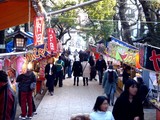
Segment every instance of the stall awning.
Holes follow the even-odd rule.
[[[0,30],[3,30],[10,27],[22,24],[29,22],[29,20],[33,21],[33,19],[36,15],[36,12],[32,6],[32,5],[31,1],[29,5],[29,0],[8,0],[5,2],[0,2]],[[30,13],[29,11],[30,9]]]
[[[107,52],[109,56],[117,60],[129,65],[134,66],[138,68],[140,68],[139,59],[139,53],[138,48],[134,47],[136,46],[129,45],[129,44],[119,40],[113,37],[111,37],[111,41],[107,43],[109,44],[106,45],[107,49]]]

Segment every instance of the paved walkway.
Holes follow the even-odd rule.
[[[33,117],[32,120],[69,120],[70,118],[73,114],[82,113],[88,113],[92,112],[92,109],[96,99],[98,95],[104,95],[103,92],[102,86],[98,85],[98,82],[96,81],[89,81],[89,86],[83,86],[82,83],[82,78],[80,78],[80,82],[79,86],[73,86],[73,78],[71,79],[67,79],[63,81],[64,86],[60,88],[58,87],[55,88],[55,91],[53,96],[48,95],[48,92],[47,92],[39,105],[37,109],[37,113],[39,113]],[[145,109],[145,120],[156,120],[155,117],[156,112],[155,109]],[[112,107],[108,107],[110,108],[108,109],[112,111]]]

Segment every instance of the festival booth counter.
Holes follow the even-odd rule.
[[[17,92],[16,85],[16,79],[17,75],[21,74],[22,68],[23,65],[26,60],[24,56],[27,52],[10,52],[12,53],[8,53],[0,54],[0,57],[2,57],[4,58],[0,60],[0,70],[2,70],[6,71],[6,72],[8,75],[10,87],[11,86],[15,92]]]
[[[107,55],[116,60],[121,62],[122,64],[126,64],[131,67],[137,69],[135,68],[140,68],[139,59],[139,53],[137,48],[124,42],[117,39],[113,37],[111,37],[111,41],[108,42],[106,46],[107,48]],[[122,76],[122,72],[121,68],[119,69],[118,70],[120,74],[118,78],[118,86],[122,91],[123,87]],[[135,74],[135,72],[132,68],[130,72],[132,78],[136,76],[134,75],[139,75],[137,74],[139,73]]]
[[[136,45],[139,47],[140,59],[140,63],[144,70],[145,69],[149,71],[154,72],[154,76],[152,76],[154,80],[153,83],[152,83],[157,94],[156,96],[150,99],[150,103],[156,108],[156,114],[157,120],[160,120],[160,48],[155,47],[150,45],[138,44]]]

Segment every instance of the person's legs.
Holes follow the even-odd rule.
[[[33,113],[36,112],[36,104],[35,106],[33,95],[32,98],[32,107]]]
[[[113,107],[114,103],[114,94],[115,92],[113,88],[112,87],[110,95],[111,104]]]
[[[27,92],[20,92],[21,96],[21,109],[22,115],[21,113],[22,117],[26,117],[27,112],[27,108],[26,104],[27,100]]]
[[[71,78],[72,70],[71,71],[71,66],[68,66],[68,77]]]
[[[57,86],[58,78],[58,72],[56,75],[56,78],[54,82],[54,86],[56,87]]]
[[[53,95],[54,89],[54,80],[53,76],[50,75],[48,78],[49,80],[48,89],[51,95]]]
[[[86,78],[86,83],[88,87],[88,78]]]
[[[63,80],[62,82],[63,76],[63,71],[60,71],[59,74],[59,87],[62,87],[63,85]]]
[[[93,70],[93,77],[95,81],[96,79],[96,75],[97,73],[94,65]]]
[[[21,105],[21,93],[19,89],[18,94],[18,100],[20,107]]]
[[[92,66],[90,69],[90,81],[92,81],[93,77]]]
[[[32,91],[28,92],[27,93],[27,97],[28,111],[28,117],[32,117],[33,110],[32,109]]]
[[[77,75],[77,86],[79,86],[79,77]]]
[[[63,75],[62,79],[65,79],[66,71],[66,67],[64,67],[63,71],[62,74],[63,72],[62,77]]]
[[[102,83],[102,72],[100,71],[98,71],[99,81],[99,85],[103,84]]]
[[[83,86],[85,86],[85,77],[83,77]]]
[[[110,106],[110,94],[106,94],[106,95],[108,99],[108,103]]]
[[[76,77],[74,75],[74,85],[73,83],[74,87],[76,83]]]

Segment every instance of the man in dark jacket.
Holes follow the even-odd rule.
[[[13,120],[15,119],[16,109],[16,105],[17,105],[15,94],[9,85],[8,82],[7,74],[4,71],[0,70],[0,120]]]
[[[18,76],[16,82],[19,82],[18,88],[19,88],[21,100],[21,110],[22,112],[21,117],[22,119],[26,119],[26,114],[27,116],[27,117],[31,119],[32,117],[33,110],[32,107],[32,91],[33,91],[30,87],[31,83],[34,83],[32,82],[36,83],[36,78],[34,74],[31,70],[28,69],[27,71],[26,68],[23,68],[23,73]],[[27,112],[27,108],[28,108],[28,112]],[[27,106],[25,105],[28,105],[28,107]],[[28,113],[28,116],[27,114]]]
[[[98,71],[99,81],[99,85],[103,84],[102,83],[103,72],[107,69],[107,66],[105,60],[103,59],[103,55],[100,55],[99,59],[96,61],[96,70]]]
[[[48,87],[48,90],[51,96],[53,95],[54,89],[54,83],[56,76],[56,66],[52,63],[54,63],[54,59],[52,58],[51,57],[48,61],[48,63],[45,68],[45,77],[47,80],[46,86]]]

